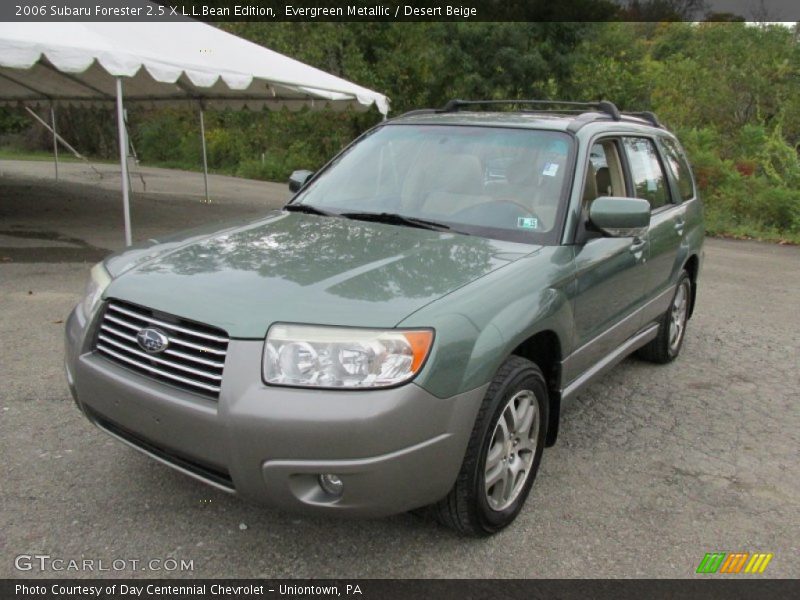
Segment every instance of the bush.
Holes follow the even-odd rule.
[[[690,129],[679,133],[690,157],[700,192],[706,207],[706,225],[709,234],[800,241],[800,191],[798,187],[800,169],[796,151],[782,138],[779,126],[770,131],[759,125],[749,125],[742,128],[735,141],[727,147],[723,144],[723,137],[713,128]]]
[[[206,131],[207,156],[209,167],[213,168],[230,169],[239,163],[241,153],[240,142],[243,138],[231,129],[214,128]],[[202,149],[200,145],[199,131],[197,137],[197,145],[198,157],[202,159]]]
[[[800,233],[800,190],[775,187],[768,182],[764,182],[755,191],[750,199],[742,209],[744,216],[758,225],[760,229],[771,230],[793,234]]]
[[[264,153],[264,159],[247,159],[240,162],[235,172],[236,176],[282,182],[287,181],[290,174],[295,170],[308,168],[307,169],[317,170],[325,159],[319,160],[312,158],[314,153],[310,150],[305,142],[295,142],[286,149]]]
[[[137,116],[131,125],[130,133],[136,147],[137,153],[142,161],[154,164],[162,164],[179,165],[184,163],[191,152],[185,145],[191,132],[188,123],[187,115],[182,111],[171,109],[165,109],[160,111],[149,111],[142,113],[131,113]],[[198,132],[194,138],[200,137]]]

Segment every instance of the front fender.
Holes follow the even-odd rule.
[[[488,383],[504,361],[520,344],[540,332],[551,331],[556,335],[565,354],[570,351],[574,276],[571,248],[549,248],[504,267],[424,307],[400,323],[400,327],[433,327],[437,334],[432,354],[416,382],[437,397],[448,397]]]

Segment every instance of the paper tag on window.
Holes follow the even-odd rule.
[[[518,228],[529,229],[538,229],[538,219],[535,217],[518,217],[518,221],[517,226]]]
[[[541,175],[553,177],[557,174],[559,167],[558,163],[549,162],[545,164]]]

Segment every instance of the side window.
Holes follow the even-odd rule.
[[[592,146],[590,152],[589,161],[586,174],[582,199],[583,206],[587,208],[591,201],[603,194],[598,189],[596,176],[599,169],[607,167],[607,161],[604,148],[601,144],[597,143]]]
[[[588,171],[586,177],[583,197],[585,205],[598,196],[626,196],[624,177],[619,158],[617,142],[613,139],[607,138],[593,144],[590,150]]]
[[[665,158],[671,172],[678,187],[678,191],[682,200],[690,200],[695,196],[695,192],[691,172],[684,154],[675,141],[669,138],[661,138],[662,143],[665,151]]]
[[[648,200],[651,206],[651,210],[655,210],[669,203],[670,199],[666,178],[655,146],[652,140],[645,138],[624,138],[623,143],[630,168],[631,176],[634,186],[634,193],[636,197]]]
[[[596,171],[602,168],[608,168],[608,161],[606,155],[605,149],[602,143],[594,143],[590,151],[590,160],[595,170]]]

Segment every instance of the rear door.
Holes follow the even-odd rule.
[[[672,286],[674,282],[674,272],[680,246],[683,238],[685,225],[685,207],[681,206],[680,198],[673,191],[661,153],[655,140],[648,137],[623,137],[622,143],[633,187],[633,196],[648,200],[651,206],[651,222],[648,236],[649,250],[647,261],[647,275],[642,314],[642,325],[656,319],[666,311],[672,298]]]

